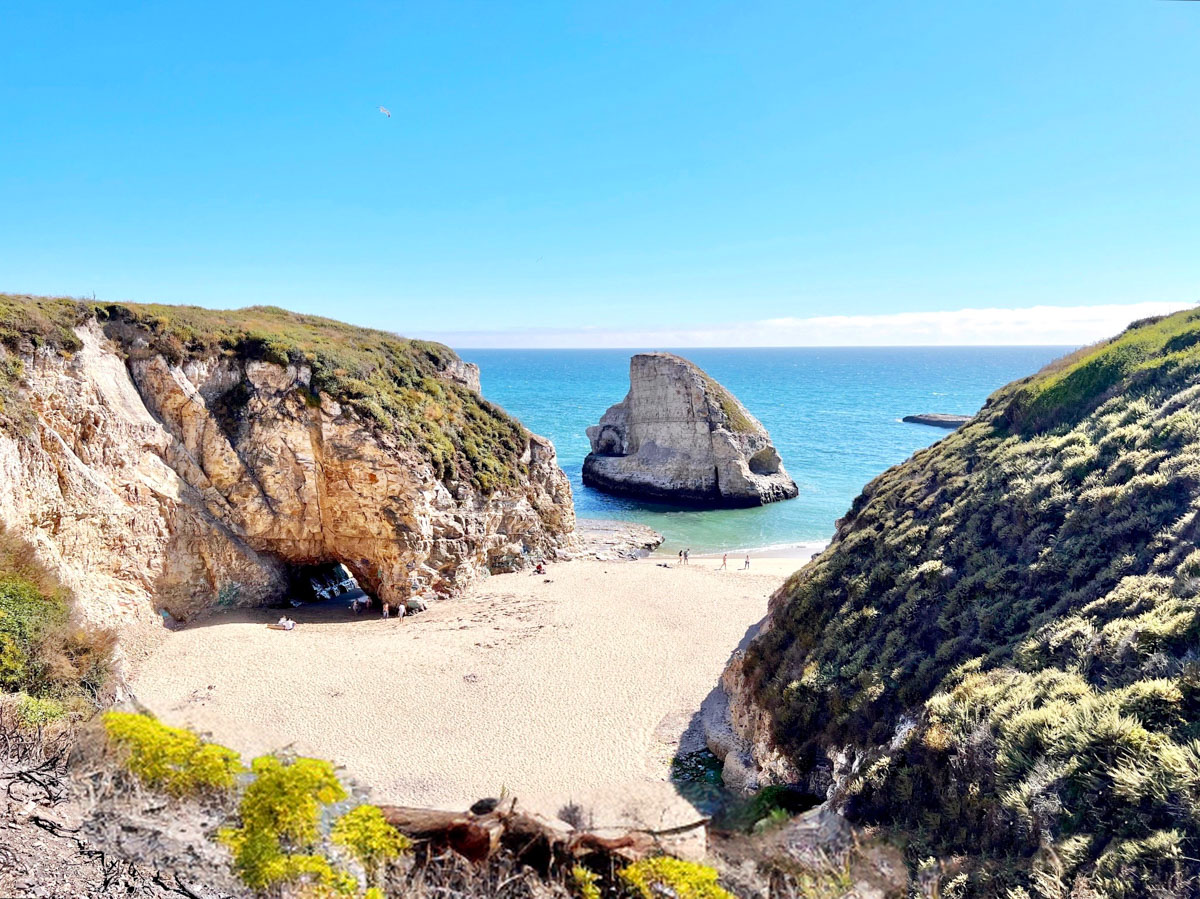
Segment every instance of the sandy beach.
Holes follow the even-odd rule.
[[[299,753],[331,759],[371,790],[374,801],[460,809],[481,797],[507,792],[527,806],[549,814],[574,801],[599,825],[631,823],[666,827],[696,818],[669,783],[670,761],[701,702],[711,690],[731,653],[764,616],[769,595],[801,561],[756,559],[747,573],[732,556],[727,571],[718,571],[719,559],[694,557],[686,568],[655,556],[635,562],[576,561],[552,565],[544,577],[522,573],[491,577],[466,594],[399,621],[352,613],[339,601],[295,610],[296,630],[282,633],[264,627],[281,613],[267,609],[224,613],[169,635],[140,669],[132,686],[139,700],[168,723],[193,727],[250,756],[289,746]]]

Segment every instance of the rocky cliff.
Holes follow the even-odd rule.
[[[1200,357],[1200,311],[1132,324],[1125,333],[996,392],[972,422],[870,483],[840,523],[831,546],[773,596],[766,627],[724,675],[732,732],[714,731],[714,746],[732,760],[726,767],[741,783],[802,780],[857,822],[884,826],[905,843],[913,869],[944,859],[944,896],[1194,896],[1200,873]]]
[[[554,448],[477,395],[478,372],[443,347],[270,308],[220,312],[182,307],[106,306],[53,299],[0,296],[0,521],[35,545],[97,622],[116,623],[130,639],[156,625],[159,608],[185,619],[217,606],[252,605],[283,597],[293,565],[343,562],[369,591],[396,603],[415,589],[447,594],[482,575],[523,566],[532,555],[554,556],[573,544],[574,514],[568,482],[556,463]]]
[[[728,391],[691,362],[671,353],[636,354],[630,361],[630,389],[624,400],[606,410],[599,423],[586,430],[592,447],[583,465],[583,483],[601,490],[644,498],[709,506],[752,506],[795,497],[798,493],[765,429]]]

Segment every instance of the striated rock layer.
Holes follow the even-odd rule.
[[[429,429],[407,439],[386,430],[328,392],[317,392],[311,366],[250,359],[236,352],[170,360],[141,339],[109,339],[97,318],[84,312],[57,349],[39,335],[0,346],[0,361],[11,376],[0,394],[0,521],[29,540],[74,591],[86,615],[133,638],[156,626],[160,608],[184,620],[213,607],[261,604],[285,596],[292,565],[343,562],[369,591],[395,604],[416,590],[447,594],[488,572],[522,567],[531,556],[555,557],[575,547],[571,493],[550,442],[527,431],[467,390],[478,384],[478,370],[449,358],[440,376],[413,382],[412,396],[450,396],[467,405],[472,421],[523,440],[511,460],[489,461],[488,479],[447,472],[446,451],[421,434],[457,434]],[[440,406],[425,405],[423,416],[432,417]]]
[[[723,387],[692,363],[674,354],[659,352],[634,355],[630,364],[630,390],[623,401],[607,409],[598,424],[587,429],[592,451],[586,456],[582,471],[584,484],[609,492],[657,500],[708,506],[753,506],[796,497],[798,493],[764,427]]]

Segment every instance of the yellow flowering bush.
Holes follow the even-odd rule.
[[[272,755],[254,759],[250,769],[257,777],[246,789],[239,807],[241,826],[221,829],[218,837],[233,853],[235,869],[246,885],[259,891],[285,884],[301,886],[313,897],[353,894],[357,885],[353,876],[332,867],[327,859],[311,851],[320,838],[319,822],[322,807],[347,797],[330,763],[316,759],[298,758],[288,763]]]
[[[195,734],[187,730],[167,726],[145,715],[111,711],[104,714],[103,721],[110,743],[124,753],[126,767],[146,785],[163,790],[174,795],[185,795],[208,791],[224,791],[233,788],[236,776],[244,770],[237,753],[223,746],[203,741]]]
[[[734,899],[732,894],[719,886],[717,873],[714,869],[668,856],[655,856],[632,864],[620,871],[620,877],[635,890],[642,899]]]
[[[578,899],[601,899],[601,892],[598,885],[599,876],[594,872],[582,866],[577,865],[572,869],[570,880]]]
[[[368,883],[375,884],[380,867],[411,849],[412,842],[388,823],[378,806],[364,804],[353,809],[340,817],[334,824],[330,836],[334,843],[343,847],[361,864],[367,876]]]

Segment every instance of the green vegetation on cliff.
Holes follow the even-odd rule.
[[[19,401],[17,390],[24,368],[19,352],[46,347],[68,354],[82,345],[72,329],[86,318],[88,313],[81,303],[71,299],[19,296],[0,294],[0,426],[18,427],[24,431],[30,426],[30,413]]]
[[[910,858],[966,856],[954,889],[979,895],[1058,896],[1089,888],[1111,896],[1178,895],[1195,888],[1200,870],[1200,417],[1200,312],[1136,323],[1124,333],[995,393],[975,421],[871,482],[853,505],[830,548],[788,582],[773,602],[773,626],[747,652],[746,669],[756,700],[771,714],[776,742],[804,771],[820,765],[830,753],[851,746],[862,766],[841,783],[839,796],[853,819],[890,826],[909,839]]]
[[[85,714],[101,700],[108,676],[113,639],[110,634],[90,629],[71,619],[71,592],[38,560],[30,544],[7,533],[0,524],[0,692],[20,693],[19,714],[31,724],[41,724],[70,712]]]
[[[469,389],[444,376],[446,369],[459,361],[453,351],[442,345],[265,306],[236,310],[214,310],[185,306],[112,304],[0,294],[0,344],[13,352],[0,354],[0,417],[13,405],[13,390],[22,373],[19,354],[43,346],[69,355],[81,347],[72,329],[90,318],[95,318],[132,359],[159,354],[172,364],[220,356],[310,367],[312,373],[310,402],[316,403],[325,395],[352,410],[375,427],[426,453],[441,480],[472,482],[485,492],[517,481],[528,435],[517,421]],[[236,387],[222,412],[235,422],[239,412]]]
[[[759,426],[752,420],[747,412],[728,390],[706,373],[701,372],[710,395],[715,399],[726,418],[726,425],[731,432],[738,433],[752,433],[759,430]]]

